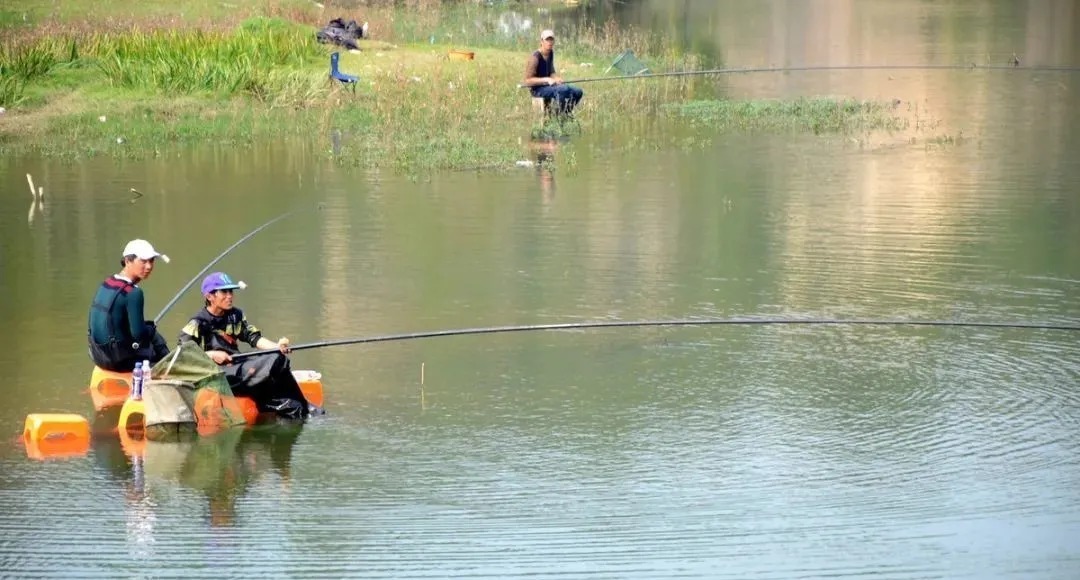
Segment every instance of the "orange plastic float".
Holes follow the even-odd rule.
[[[23,437],[28,456],[37,459],[56,457],[84,455],[89,450],[90,436],[90,427],[88,419],[80,415],[56,413],[34,413],[27,416],[24,425]]]
[[[313,370],[296,370],[292,373],[300,388],[302,393],[309,403],[322,408],[324,401],[323,387],[321,379],[321,374]]]
[[[123,403],[119,417],[117,428],[118,432],[133,431],[145,431],[145,402],[141,399],[128,398]]]
[[[133,373],[111,371],[95,366],[92,373],[89,388],[95,410],[100,411],[110,407],[122,406],[130,393]]]
[[[130,398],[132,374],[106,370],[95,366],[92,373],[89,389],[96,412],[121,406],[117,427],[122,440],[127,438],[132,447],[145,448],[145,440],[140,436],[145,427],[145,404],[143,400]],[[247,425],[255,425],[259,412],[255,403],[250,397],[220,397],[215,394],[205,393],[195,405],[201,432],[212,433],[224,427],[223,422],[228,413],[243,416]],[[324,393],[320,373],[313,370],[294,370],[293,374],[304,396],[310,404],[321,407],[324,403]],[[28,426],[32,417],[49,417],[54,415],[34,414],[27,417]],[[85,438],[89,440],[89,426]],[[75,415],[69,417],[82,417]]]
[[[259,412],[256,404],[252,398],[248,397],[236,397],[237,401],[243,414],[245,420],[248,425],[255,425]]]

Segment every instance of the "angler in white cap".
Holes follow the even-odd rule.
[[[147,240],[137,239],[127,243],[123,250],[120,262],[121,271],[104,280],[98,289],[91,304],[88,327],[88,340],[90,357],[96,365],[104,369],[120,372],[131,372],[138,361],[149,360],[154,363],[166,356],[169,351],[167,344],[151,322],[144,318],[144,294],[138,284],[149,277],[158,258],[167,263],[170,259],[166,255],[159,253]]]
[[[579,88],[566,84],[556,71],[554,55],[555,37],[553,30],[547,29],[541,32],[539,49],[530,55],[526,65],[524,85],[529,87],[533,97],[539,97],[548,100],[554,100],[556,114],[571,117],[574,109],[583,96],[583,91]]]

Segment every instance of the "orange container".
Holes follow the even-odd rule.
[[[95,366],[92,373],[89,388],[95,410],[100,411],[107,408],[121,406],[128,397],[131,391],[132,373],[128,372],[124,373],[106,370]]]
[[[128,398],[123,404],[117,426],[118,432],[130,431],[141,432],[145,432],[145,402],[141,399]]]
[[[89,440],[90,436],[89,420],[77,414],[43,413],[28,414],[24,424],[24,439],[36,441],[69,438],[84,439]]]
[[[89,421],[80,415],[71,414],[38,413],[28,415],[25,420],[23,437],[28,456],[37,459],[57,457],[83,455],[88,451],[90,440],[90,428]]]
[[[27,439],[23,440],[28,458],[41,460],[83,456],[87,454],[90,444],[90,438],[63,437],[61,438],[35,440]]]
[[[302,393],[309,403],[322,408],[324,401],[324,395],[321,374],[312,370],[298,370],[293,372],[294,377],[299,385]]]
[[[245,420],[248,425],[254,425],[257,419],[259,412],[256,404],[252,398],[248,397],[236,397],[243,414]]]
[[[194,402],[194,412],[197,423],[197,432],[202,433],[212,433],[241,424],[247,424],[239,399],[231,395],[221,395],[211,389],[200,389]],[[243,420],[245,423],[235,423],[234,420]]]
[[[468,51],[455,49],[451,49],[449,53],[449,59],[459,61],[472,61],[475,57],[475,53],[472,51]]]

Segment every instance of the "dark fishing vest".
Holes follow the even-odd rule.
[[[97,366],[119,372],[128,372],[133,369],[138,357],[134,343],[137,338],[129,336],[127,329],[117,329],[113,320],[112,311],[119,296],[128,294],[136,287],[130,282],[111,276],[103,281],[91,305],[90,318],[88,322],[88,343],[91,358]],[[93,314],[96,310],[104,318],[107,335],[102,342],[96,341],[92,332]]]

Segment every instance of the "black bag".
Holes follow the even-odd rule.
[[[103,369],[116,372],[131,372],[137,360],[137,354],[128,346],[122,345],[119,340],[113,337],[107,343],[101,344],[92,340],[88,332],[89,355],[95,365]]]
[[[308,416],[308,410],[304,404],[294,399],[282,398],[275,398],[264,402],[261,406],[261,411],[274,412],[278,417],[290,419],[299,419]]]

